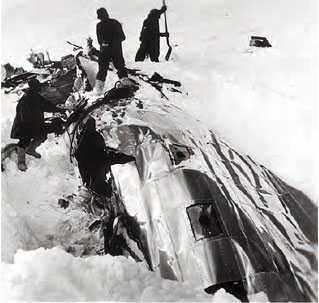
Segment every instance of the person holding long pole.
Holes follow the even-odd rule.
[[[169,35],[167,31],[164,33],[160,33],[159,26],[159,20],[162,14],[166,12],[167,8],[164,4],[160,10],[156,9],[151,10],[146,19],[144,20],[142,29],[140,35],[140,39],[141,43],[139,48],[136,54],[135,61],[144,61],[146,57],[150,57],[151,62],[159,62],[160,48],[160,37],[168,37]]]

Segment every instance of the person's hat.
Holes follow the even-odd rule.
[[[105,19],[109,18],[109,17],[108,13],[106,9],[102,7],[103,8],[99,8],[97,11],[97,14],[99,19],[103,19],[107,18]]]
[[[28,86],[29,84],[30,89],[34,90],[38,90],[41,86],[41,83],[36,78],[32,78],[32,79],[28,81]]]

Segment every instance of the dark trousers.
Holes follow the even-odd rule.
[[[149,56],[152,62],[159,62],[159,58],[160,50],[159,41],[155,40],[157,41],[154,41],[142,42],[136,54],[135,61],[144,61],[147,55]]]
[[[47,138],[47,134],[45,133],[44,133],[34,136],[27,135],[20,138],[18,144],[19,147],[27,148],[30,145],[31,141],[36,141],[40,143],[41,143],[45,142]]]
[[[112,61],[115,68],[116,68],[119,78],[127,77],[127,71],[125,67],[125,63],[122,51],[122,45],[120,44],[111,48],[112,47],[101,47],[98,58],[98,62],[99,70],[97,74],[96,79],[101,81],[105,81],[109,67],[110,60],[111,61]]]

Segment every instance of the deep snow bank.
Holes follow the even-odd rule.
[[[148,270],[145,265],[141,263],[137,264],[133,259],[122,257],[113,257],[109,255],[84,258],[75,257],[58,248],[47,250],[41,248],[36,250],[27,252],[19,250],[15,257],[14,264],[5,264],[2,269],[4,278],[3,283],[5,294],[4,299],[33,301],[105,301],[211,301],[212,297],[199,289],[195,289],[187,283],[180,284],[175,281],[161,279],[158,275]]]
[[[214,296],[208,294],[188,283],[179,283],[175,281],[161,279],[157,274],[149,271],[143,263],[136,263],[132,258],[118,257],[113,257],[109,255],[84,258],[75,257],[58,248],[46,250],[41,248],[30,252],[19,250],[15,256],[15,264],[4,264],[2,268],[3,273],[2,286],[2,299],[6,300],[41,301],[116,301],[157,302],[161,301],[170,302],[198,301],[203,302],[241,302],[221,288]],[[262,292],[250,297],[250,302],[267,302],[267,297]]]

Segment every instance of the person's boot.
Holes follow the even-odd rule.
[[[26,163],[25,162],[26,158],[25,153],[25,148],[21,147],[18,146],[17,151],[18,163],[17,165],[19,170],[24,171],[28,170],[27,169]]]
[[[98,96],[102,94],[104,86],[104,81],[98,80],[96,80],[95,86],[93,91],[94,95]]]
[[[41,142],[37,140],[32,140],[29,146],[27,147],[25,152],[29,155],[30,155],[36,158],[41,158],[41,154],[38,153],[34,150],[43,142]]]

